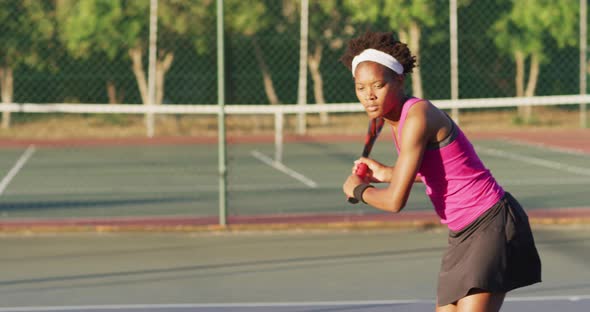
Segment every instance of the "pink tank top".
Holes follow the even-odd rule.
[[[436,212],[440,218],[442,223],[447,225],[450,230],[457,231],[462,229],[473,221],[490,208],[503,197],[504,191],[478,157],[472,145],[457,125],[453,124],[455,135],[453,140],[444,146],[426,149],[418,173],[426,188],[426,192],[434,206]],[[411,98],[403,106],[398,128],[399,137],[401,141],[404,122],[411,107],[423,99]],[[400,144],[395,140],[397,151],[400,152]]]

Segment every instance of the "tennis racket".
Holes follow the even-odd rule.
[[[367,134],[365,140],[364,147],[362,153],[362,157],[368,157],[376,140],[380,133],[382,129],[385,122],[384,118],[378,117],[370,120]],[[362,163],[357,166],[357,170],[355,172],[356,175],[362,178],[366,177],[368,170],[368,165]],[[357,199],[353,197],[348,198],[348,202],[354,204],[358,203]]]

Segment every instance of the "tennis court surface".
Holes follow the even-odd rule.
[[[217,149],[215,143],[201,143],[188,140],[65,142],[32,142],[20,144],[1,144],[0,169],[3,175],[0,185],[0,224],[5,228],[27,224],[129,225],[135,224],[196,226],[217,224],[219,212],[219,183]],[[227,215],[230,224],[251,223],[300,223],[378,219],[389,221],[407,217],[436,220],[430,203],[424,193],[424,185],[416,184],[404,212],[397,217],[385,214],[365,205],[349,205],[343,198],[341,186],[360,150],[362,138],[309,137],[286,140],[279,163],[272,140],[231,141],[228,146]],[[504,188],[515,196],[533,217],[556,217],[563,215],[581,218],[590,216],[590,166],[589,133],[585,131],[540,133],[524,132],[500,135],[472,136],[477,152]],[[390,135],[385,132],[371,154],[377,159],[385,163],[394,163],[396,156]]]
[[[352,141],[288,140],[280,163],[273,160],[274,146],[266,142],[233,142],[228,149],[228,197],[229,229],[210,228],[217,223],[218,205],[217,157],[214,145],[191,142],[159,142],[147,144],[17,144],[1,146],[0,169],[4,174],[0,185],[0,247],[0,312],[31,311],[249,311],[433,311],[437,274],[446,242],[446,231],[441,227],[359,226],[363,221],[367,224],[436,220],[422,186],[416,185],[404,212],[395,216],[378,212],[365,205],[347,205],[340,186],[358,152],[359,139]],[[501,311],[590,311],[590,191],[590,152],[584,139],[572,145],[546,144],[558,134],[528,141],[511,134],[506,137],[474,137],[475,148],[502,185],[519,199],[531,217],[543,265],[543,283],[511,292]],[[394,146],[383,137],[372,152],[376,159],[388,162],[395,160]],[[333,224],[349,226],[320,226]]]
[[[231,305],[215,304],[210,304],[148,305],[106,306],[78,306],[50,308],[46,307],[30,309],[0,309],[0,312],[43,311],[67,311],[90,312],[107,312],[111,311],[126,312],[136,312],[140,311],[155,312],[228,312],[232,311],[255,312],[321,312],[336,311],[359,312],[394,312],[398,311],[417,312],[425,312],[434,311],[433,302],[417,301],[379,301],[377,302],[333,302],[303,303],[235,304]],[[570,298],[510,298],[504,303],[502,311],[522,312],[551,311],[576,312],[586,311],[590,306],[590,298],[574,297]]]
[[[3,251],[0,255],[0,312],[17,311],[195,311],[245,311],[249,312],[280,311],[433,311],[438,268],[446,242],[446,231],[439,229],[424,230],[402,229],[375,231],[301,231],[190,233],[121,233],[3,234],[0,239]],[[582,225],[570,226],[535,226],[534,230],[543,265],[543,282],[510,293],[502,311],[587,311],[590,306],[590,228]]]

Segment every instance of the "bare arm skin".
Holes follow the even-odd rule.
[[[422,161],[422,157],[428,140],[427,113],[426,115],[427,105],[419,103],[412,107],[405,122],[401,138],[400,153],[396,165],[391,171],[391,179],[388,187],[380,189],[374,188],[368,189],[363,195],[364,200],[370,205],[376,208],[393,212],[398,212],[405,206]]]
[[[362,157],[355,161],[352,169],[352,173],[357,172],[358,165],[361,163],[366,163],[369,167],[369,183],[390,183],[393,174],[393,170],[395,166],[387,166],[373,159],[369,158]],[[413,183],[422,183],[422,179],[417,174]]]
[[[445,115],[425,100],[415,104],[408,113],[402,133],[400,154],[394,167],[389,167],[371,159],[362,158],[358,161],[368,164],[373,176],[365,181],[353,174],[348,178],[343,187],[346,194],[351,195],[356,185],[369,182],[385,182],[390,184],[385,188],[369,188],[363,194],[363,198],[366,203],[378,209],[393,212],[399,212],[405,206],[413,184],[418,179],[417,174],[422,162],[422,158],[428,142],[444,138],[450,128],[450,123]]]

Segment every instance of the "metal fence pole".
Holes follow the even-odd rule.
[[[300,47],[299,70],[298,95],[297,105],[307,105],[307,69],[308,61],[307,63],[308,53],[308,18],[309,14],[308,9],[308,0],[302,0],[301,3],[300,35]],[[297,114],[297,133],[301,135],[306,134],[306,117],[305,113],[301,112]]]
[[[587,0],[580,0],[580,67],[580,94],[584,95],[588,92],[586,90],[587,88]],[[580,128],[587,128],[587,122],[586,103],[580,103]]]
[[[225,80],[224,76],[225,66],[224,52],[223,5],[223,0],[217,0],[217,71],[218,77],[217,81],[218,89],[218,103],[219,107],[218,118],[218,147],[219,151],[218,160],[219,182],[219,225],[224,226],[227,224],[227,165],[226,146],[225,111]]]
[[[148,85],[148,103],[145,103],[149,106],[155,105],[156,96],[155,95],[156,73],[157,47],[158,4],[158,0],[151,0],[150,5],[150,15],[149,38],[149,52]],[[148,112],[146,118],[147,137],[154,137],[154,112]]]
[[[450,61],[451,69],[450,67],[451,77],[451,99],[455,100],[459,98],[459,92],[458,69],[458,55],[457,20],[457,0],[450,0],[450,57],[451,57]],[[452,117],[457,124],[459,123],[459,109],[453,106],[452,111]]]

